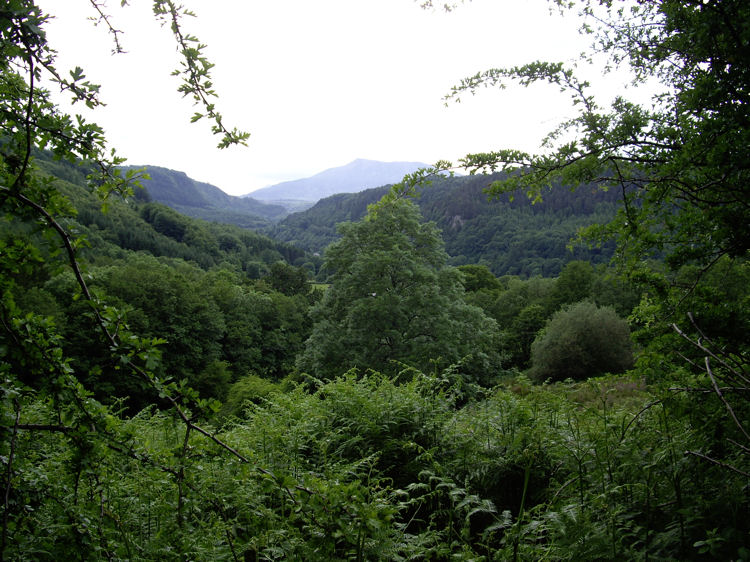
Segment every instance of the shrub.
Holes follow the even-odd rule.
[[[226,400],[220,413],[220,417],[237,416],[242,417],[243,410],[248,402],[258,403],[274,392],[279,391],[279,386],[270,380],[264,379],[256,375],[250,374],[240,379],[232,385],[229,389]]]
[[[625,371],[633,365],[632,345],[628,325],[612,308],[606,307],[599,308],[595,304],[584,301],[568,307],[558,312],[552,317],[543,331],[534,341],[531,348],[531,359],[532,365],[529,375],[539,382],[547,379],[562,380],[569,378],[578,380],[607,373],[617,373]]]

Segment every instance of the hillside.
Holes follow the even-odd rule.
[[[364,159],[357,159],[346,165],[325,170],[308,178],[287,181],[257,190],[245,196],[254,198],[262,201],[273,202],[287,206],[295,205],[299,206],[300,202],[311,204],[323,198],[340,193],[351,193],[398,182],[407,174],[427,165],[419,162],[383,162]]]
[[[186,215],[208,221],[232,224],[245,228],[257,229],[267,226],[285,216],[287,212],[283,206],[258,201],[251,197],[237,197],[226,194],[219,188],[211,184],[197,181],[189,177],[183,172],[150,165],[146,166],[150,179],[143,181],[144,186],[153,200],[164,204]]]
[[[183,173],[157,167],[150,167],[151,180],[147,181],[148,195],[141,193],[138,198],[144,201],[137,206],[118,206],[107,215],[101,215],[96,202],[82,191],[76,196],[79,220],[85,228],[94,225],[97,230],[92,236],[104,236],[124,249],[146,250],[157,255],[180,257],[208,266],[222,261],[228,248],[241,254],[241,267],[256,274],[273,261],[270,255],[301,263],[305,261],[304,252],[322,254],[327,245],[338,238],[336,224],[364,217],[368,205],[380,199],[389,188],[384,186],[353,193],[341,193],[323,199],[308,210],[290,215],[275,224],[257,217],[238,213],[234,222],[230,211],[219,211],[222,202],[247,201],[249,207],[257,202],[227,195],[211,185],[193,181]],[[583,186],[574,192],[562,188],[549,191],[541,203],[530,205],[523,197],[511,202],[507,196],[490,201],[484,191],[495,176],[478,175],[435,179],[416,200],[426,220],[433,221],[440,227],[452,265],[485,264],[495,275],[557,276],[567,262],[578,259],[603,264],[612,257],[612,248],[568,247],[579,228],[609,219],[613,216],[617,195]],[[54,175],[80,185],[84,180],[82,170],[64,163],[43,160],[42,164]],[[188,218],[189,210],[201,210],[205,219],[217,223],[233,223],[245,228],[237,228],[224,224],[213,224]],[[249,243],[265,257],[249,254],[241,248]],[[256,229],[264,235],[249,232],[246,228]]]
[[[436,179],[416,200],[425,218],[436,223],[440,228],[453,265],[480,263],[487,265],[496,275],[512,274],[523,276],[556,276],[567,262],[580,259],[597,263],[607,262],[612,255],[612,247],[591,249],[579,246],[571,250],[567,247],[579,228],[608,220],[615,212],[616,195],[593,188],[582,187],[573,192],[566,189],[552,189],[540,204],[530,205],[524,197],[511,201],[507,196],[490,201],[484,191],[494,176],[473,176]],[[369,204],[376,202],[388,190],[386,186],[351,194],[339,194],[323,199],[307,211],[292,214],[264,232],[276,239],[296,245],[308,251],[321,253],[329,243],[337,239],[336,224],[347,221],[355,221],[363,217]]]
[[[88,247],[83,250],[83,256],[93,262],[123,257],[127,251],[145,252],[156,257],[177,258],[192,262],[205,269],[228,263],[256,278],[267,270],[267,266],[279,260],[290,262],[304,260],[304,252],[300,249],[239,226],[209,222],[188,216],[152,199],[150,193],[139,191],[134,201],[110,200],[106,214],[102,212],[101,203],[85,186],[87,169],[67,162],[55,160],[45,153],[38,153],[36,163],[45,173],[57,178],[61,190],[71,201],[76,210],[77,230],[87,237]],[[202,186],[181,173],[159,168],[150,168],[151,174],[156,170],[157,185],[168,185],[171,177],[175,188],[183,178],[188,201],[198,202]]]

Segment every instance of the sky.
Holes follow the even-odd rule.
[[[149,0],[131,0],[131,6],[121,7],[119,0],[108,0],[107,10],[121,35],[127,54],[111,55],[113,43],[105,28],[88,19],[96,15],[89,0],[41,0],[40,7],[56,17],[46,28],[49,44],[58,51],[58,70],[82,66],[89,80],[101,85],[101,98],[107,105],[90,114],[78,105],[70,109],[102,125],[112,146],[133,165],[156,165],[183,171],[194,179],[210,183],[235,196],[282,181],[306,177],[360,158],[387,161],[418,161],[430,164],[442,159],[454,161],[465,154],[514,147],[534,152],[545,132],[573,114],[568,97],[550,86],[485,90],[446,106],[444,96],[463,78],[489,68],[517,65],[537,60],[573,62],[588,42],[576,32],[579,24],[573,14],[562,17],[544,0],[472,0],[450,12],[423,9],[413,0],[182,0],[197,16],[184,20],[183,27],[208,45],[204,53],[215,65],[211,73],[219,98],[215,102],[227,125],[251,132],[247,146],[218,150],[207,121],[189,124],[195,108],[177,92],[178,79],[170,75],[180,61],[170,30],[154,21]],[[603,96],[622,87],[608,78],[602,88]],[[59,95],[57,99],[64,108],[68,98]]]

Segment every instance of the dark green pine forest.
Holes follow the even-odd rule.
[[[579,113],[551,134],[541,156],[508,149],[470,155],[407,175],[400,184],[325,199],[301,214],[250,201],[241,209],[226,203],[221,193],[170,170],[132,168],[107,148],[102,128],[59,110],[38,82],[42,75],[89,107],[97,107],[99,90],[78,70],[59,69],[44,30],[48,18],[30,0],[13,0],[0,8],[0,392],[1,558],[12,560],[750,560],[750,350],[750,198],[747,190],[750,137],[750,7],[743,1],[582,2],[560,7],[564,18],[583,10],[596,49],[633,70],[635,82],[661,83],[664,91],[648,108],[620,98],[601,108],[572,70],[549,61],[489,70],[456,82],[447,102],[484,88],[550,83],[571,96]],[[180,92],[197,101],[195,120],[209,120],[219,148],[245,143],[248,133],[229,128],[214,106],[209,63],[200,40],[183,30],[186,9],[166,0],[154,0],[154,13],[175,35],[184,64]],[[173,194],[168,207],[148,194],[149,180]]]

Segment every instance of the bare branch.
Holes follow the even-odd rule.
[[[695,451],[686,451],[685,455],[686,454],[695,456],[701,458],[710,462],[717,465],[735,472],[744,476],[750,478],[750,473],[741,470],[733,466]]]
[[[705,359],[706,370],[712,382],[714,388],[717,394],[726,407],[735,423],[749,443],[750,441],[750,437],[743,426],[740,422],[731,406],[725,398],[717,383],[711,368],[709,359],[707,356]]]
[[[728,369],[731,374],[750,384],[750,380],[745,375],[734,368],[708,348],[699,340],[694,340],[682,331],[674,322],[671,326],[679,335],[712,358],[719,362],[724,367]]]

